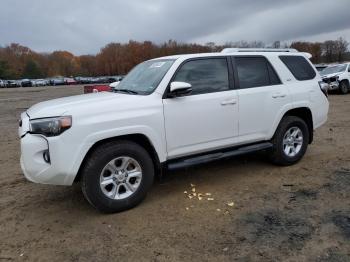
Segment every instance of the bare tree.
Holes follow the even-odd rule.
[[[348,47],[349,43],[343,38],[341,37],[335,41],[335,52],[337,57],[337,61],[340,62],[344,61],[344,57],[348,49]]]

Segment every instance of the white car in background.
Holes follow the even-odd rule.
[[[115,81],[117,82],[114,82],[108,85],[110,86],[112,90],[114,89],[119,85],[120,81]]]
[[[5,87],[5,81],[4,81],[0,79],[0,86],[1,88]]]
[[[337,90],[342,94],[347,94],[350,90],[350,63],[346,63],[342,64],[334,65],[329,66],[321,71],[320,73],[323,81],[329,84],[329,89],[332,90]]]
[[[36,80],[32,80],[33,84],[33,86],[47,86],[49,85],[49,81],[44,79],[34,79]]]

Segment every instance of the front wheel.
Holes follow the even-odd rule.
[[[134,142],[121,140],[112,143],[104,144],[94,150],[85,163],[82,175],[82,190],[85,197],[91,205],[103,212],[108,213],[118,212],[132,208],[141,202],[146,196],[147,192],[153,183],[154,175],[154,169],[153,162],[147,151],[142,147]]]
[[[298,162],[304,155],[306,151],[309,141],[309,132],[308,127],[303,119],[293,116],[285,116],[281,121],[272,140],[273,148],[270,157],[273,163],[286,166],[294,164]]]
[[[342,80],[339,84],[339,90],[340,94],[347,94],[349,91],[349,87],[347,82],[343,81]]]

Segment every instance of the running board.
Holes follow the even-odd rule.
[[[232,150],[220,152],[210,153],[208,154],[185,158],[183,158],[179,160],[170,161],[167,165],[168,169],[171,170],[184,168],[205,163],[221,159],[249,153],[258,151],[272,148],[273,144],[269,142],[262,142],[264,143],[260,143],[241,147],[236,148]]]

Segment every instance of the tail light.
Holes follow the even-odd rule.
[[[328,96],[329,84],[322,81],[320,81],[318,82],[321,90],[327,98]]]

